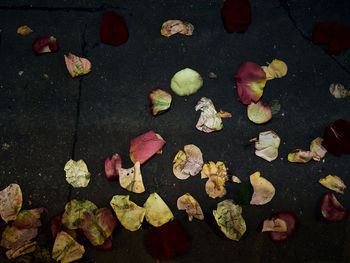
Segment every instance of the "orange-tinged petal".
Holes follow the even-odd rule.
[[[70,53],[69,52],[68,56],[64,55],[66,66],[71,76],[74,77],[87,74],[88,73],[91,71],[91,63],[88,59],[76,56],[74,54]]]
[[[267,180],[264,178],[260,176],[260,172],[258,171],[256,172],[250,176],[250,182],[253,187],[254,191],[250,204],[255,205],[263,205],[271,201],[273,197],[275,194],[275,189],[273,185]]]
[[[26,25],[25,25],[18,27],[17,32],[17,33],[23,36],[31,34],[33,32],[34,32],[31,28]]]
[[[342,180],[342,179],[337,176],[333,175],[329,175],[325,178],[323,178],[319,180],[319,183],[325,187],[336,192],[341,193],[339,194],[344,194],[344,189],[345,191],[346,186]]]

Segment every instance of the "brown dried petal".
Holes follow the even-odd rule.
[[[26,241],[25,243],[18,247],[15,247],[5,252],[8,259],[13,259],[22,255],[24,255],[35,251],[36,249],[37,242],[35,241],[29,242],[31,241]]]
[[[0,215],[1,217],[6,223],[11,220],[15,220],[22,206],[22,200],[23,202],[21,187],[17,184],[10,184],[10,185],[1,191],[0,192]]]
[[[27,241],[29,241],[37,236],[38,232],[38,228],[23,229],[19,229],[14,226],[7,226],[3,232],[2,234],[2,238],[0,244],[0,246],[4,247],[8,249],[19,247]]]
[[[271,231],[280,232],[286,232],[287,230],[287,225],[285,221],[277,218],[278,219],[266,220],[264,221],[262,230],[261,232]]]
[[[22,26],[21,26],[17,29],[17,33],[23,36],[31,34],[34,31],[31,28],[26,25]]]
[[[218,115],[222,118],[231,118],[232,116],[232,114],[228,112],[226,112],[222,110],[221,109],[218,113]]]
[[[188,215],[189,222],[190,221],[192,221],[193,217],[199,219],[199,220],[203,220],[204,218],[204,216],[201,208],[199,204],[196,199],[194,199],[188,192],[177,199],[177,206],[179,210],[186,210],[186,212]]]
[[[68,263],[79,259],[82,258],[85,251],[84,246],[81,245],[74,240],[70,235],[63,231],[59,232],[55,240],[53,247],[52,254],[52,258],[63,263]]]
[[[194,30],[194,26],[190,23],[186,22],[182,22],[181,20],[169,20],[165,22],[164,22],[161,29],[161,34],[164,36],[168,37],[174,34],[179,33],[184,35],[191,36]]]

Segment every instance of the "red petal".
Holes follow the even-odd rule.
[[[110,237],[106,239],[104,243],[102,245],[96,246],[97,249],[101,251],[110,251],[112,248],[113,243],[113,239],[111,235]]]
[[[32,45],[32,49],[35,54],[37,54],[49,52],[54,52],[58,50],[58,41],[52,36],[44,36],[36,38]]]
[[[327,192],[323,197],[321,203],[321,211],[323,216],[328,220],[334,222],[340,222],[347,218],[348,214],[348,212],[338,201],[332,192]]]
[[[107,179],[111,179],[111,180],[119,178],[119,170],[121,167],[121,159],[119,154],[115,154],[111,159],[107,158],[106,157],[105,164],[105,174]]]
[[[244,32],[247,30],[248,26],[251,22],[251,10],[250,5],[248,0],[226,0],[221,10],[221,15],[226,27],[227,31],[231,33],[237,30],[237,32]]]
[[[272,220],[279,219],[280,219],[286,222],[287,226],[287,232],[277,232],[273,231],[269,232],[269,235],[272,241],[277,242],[281,242],[293,235],[296,229],[296,224],[297,226],[298,220],[297,218],[293,213],[289,212],[280,212],[272,217]]]
[[[128,37],[128,31],[124,18],[120,16],[115,12],[111,11],[112,12],[104,12],[102,22],[100,28],[100,36],[101,42],[112,45],[117,46],[122,44],[127,41]]]

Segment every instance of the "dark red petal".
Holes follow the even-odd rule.
[[[323,197],[321,203],[321,211],[323,216],[328,220],[332,222],[340,222],[347,218],[348,214],[348,212],[337,200],[332,192],[327,192]]]
[[[231,33],[237,30],[237,32],[244,32],[247,30],[248,26],[251,22],[251,10],[250,5],[248,0],[226,0],[221,10],[221,15],[225,25],[226,30]]]
[[[112,12],[104,12],[102,22],[100,28],[100,36],[101,42],[108,44],[117,46],[122,44],[127,41],[128,37],[128,31],[124,18],[119,15],[115,12],[111,11]]]
[[[110,237],[106,239],[104,243],[102,245],[96,246],[97,249],[101,251],[110,251],[112,248],[113,243],[113,239],[111,235]]]
[[[292,213],[290,212],[282,212],[275,214],[272,218],[272,220],[279,219],[280,219],[286,222],[287,226],[287,232],[277,232],[273,231],[269,232],[269,235],[272,241],[277,242],[281,242],[283,241],[294,234],[298,221],[297,217]]]
[[[324,131],[324,140],[322,144],[326,149],[328,151],[332,153],[337,156],[338,156],[345,153],[350,153],[350,121],[340,119],[335,121],[332,125],[326,127]]]

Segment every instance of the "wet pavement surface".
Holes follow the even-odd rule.
[[[142,205],[150,193],[157,191],[192,237],[191,247],[186,253],[167,262],[350,262],[350,222],[330,223],[323,219],[319,208],[322,195],[328,191],[316,182],[329,174],[337,175],[350,185],[350,155],[337,157],[328,153],[323,161],[298,164],[287,162],[288,153],[297,148],[308,149],[311,140],[323,134],[323,128],[338,119],[350,119],[350,97],[337,100],[327,90],[331,82],[339,82],[347,86],[350,82],[350,49],[338,55],[328,55],[325,46],[314,45],[310,39],[314,22],[335,21],[350,26],[350,3],[346,1],[250,1],[252,10],[252,23],[244,34],[226,33],[219,12],[224,1],[62,1],[53,4],[48,1],[0,1],[0,133],[0,190],[12,183],[18,183],[22,187],[24,208],[48,207],[48,214],[43,217],[38,242],[51,250],[53,245],[49,235],[49,219],[63,213],[65,203],[73,199],[88,199],[100,207],[108,207],[112,196],[118,194],[129,194],[135,203]],[[243,215],[247,225],[247,231],[239,242],[229,240],[220,231],[211,213],[219,201],[232,198],[240,186],[227,182],[227,195],[223,198],[211,199],[205,192],[205,180],[201,180],[200,175],[181,181],[172,174],[172,161],[177,152],[187,144],[195,144],[201,149],[205,161],[223,161],[231,173],[246,181],[257,170],[276,187],[276,195],[269,204],[261,206],[243,206]],[[239,102],[233,76],[243,62],[252,61],[262,66],[276,58],[286,61],[289,73],[283,78],[267,82],[262,99],[267,102],[277,98],[282,106],[280,112],[267,124],[257,125],[249,121],[246,114],[246,107]],[[150,130],[158,133],[167,141],[162,154],[155,156],[141,167],[146,192],[142,194],[131,193],[121,188],[118,182],[107,181],[104,174],[104,159],[115,153],[120,153],[125,168],[133,166],[128,156],[131,139]],[[118,224],[114,233],[113,249],[108,252],[97,251],[92,245],[85,244],[86,252],[80,262],[155,262],[148,249],[147,239],[151,226],[144,222],[142,228],[135,232],[128,231]],[[262,221],[278,211],[293,211],[298,217],[300,222],[294,237],[281,244],[273,244],[266,233],[260,233]],[[223,120],[224,130],[207,135],[194,128],[200,114],[194,110],[197,101],[204,96],[212,99],[215,107],[232,113],[232,118]],[[118,47],[100,44],[99,31],[102,15],[105,11],[115,11],[125,18],[129,33],[129,41]],[[205,84],[196,94],[186,97],[178,97],[170,90],[170,80],[176,72],[187,67],[194,69],[202,75]],[[270,163],[254,155],[254,147],[248,140],[267,130],[274,130],[281,138],[278,159]],[[91,173],[91,180],[87,188],[73,188],[66,182],[63,167],[70,158],[85,161]],[[149,112],[148,93],[155,88],[161,88],[171,93],[173,100],[170,111],[154,118]],[[176,210],[176,199],[188,191],[199,201],[205,215],[205,220],[188,222],[185,212]],[[65,66],[63,56],[69,52],[87,58],[92,62],[92,72],[83,77],[71,78]],[[193,36],[175,35],[169,38],[160,35],[160,27],[167,19],[179,19],[191,22],[195,28]],[[35,38],[43,35],[54,35],[59,41],[59,52],[35,56],[30,47]],[[35,32],[28,36],[20,36],[15,32],[20,25],[29,25]],[[346,190],[344,196],[336,196],[344,207],[350,208],[350,195]],[[209,79],[208,74],[212,71],[218,75],[218,79]],[[8,262],[1,248],[0,262]],[[0,221],[0,230],[4,229],[5,223]]]

